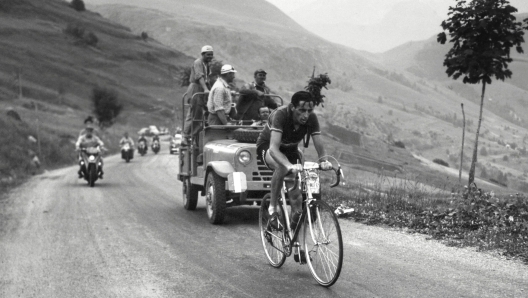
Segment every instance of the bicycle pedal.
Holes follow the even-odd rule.
[[[302,265],[306,264],[307,262],[306,263],[306,258],[304,254],[298,255],[300,254],[294,254],[294,261],[300,263]]]

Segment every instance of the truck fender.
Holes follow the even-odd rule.
[[[235,170],[233,167],[229,162],[225,161],[214,161],[209,163],[208,162],[207,169],[205,175],[206,178],[207,176],[210,171],[213,171],[221,177],[226,178],[226,180],[229,174],[235,172]]]

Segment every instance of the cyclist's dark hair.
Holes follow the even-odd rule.
[[[314,102],[315,105],[315,99],[312,95],[312,94],[306,91],[299,91],[295,93],[294,93],[291,99],[291,104],[295,107],[297,107],[298,106],[300,101],[310,102]]]

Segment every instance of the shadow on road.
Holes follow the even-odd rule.
[[[221,225],[228,226],[241,226],[245,225],[252,226],[258,225],[259,211],[259,206],[237,206],[235,207],[230,207],[226,209],[226,213],[224,221]],[[191,211],[198,217],[203,217],[207,222],[207,212],[205,206],[197,207],[195,211]]]

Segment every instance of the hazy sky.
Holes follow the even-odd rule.
[[[426,3],[437,10],[438,13],[442,15],[447,15],[448,7],[456,4],[456,0],[333,0],[337,3],[341,1],[354,2],[355,11],[350,13],[351,15],[351,22],[362,24],[367,23],[381,19],[384,13],[388,12],[392,6],[400,2],[407,2]],[[306,6],[312,3],[318,2],[318,0],[267,0],[288,14],[289,14],[298,9],[304,5]],[[515,7],[521,12],[528,12],[528,0],[509,0],[510,4]]]
[[[381,34],[377,36],[370,36],[372,40],[387,41],[383,36],[385,25],[393,27],[398,25],[408,33],[407,40],[400,39],[391,43],[374,45],[360,42],[351,46],[357,49],[370,51],[379,50],[385,50],[412,40],[421,40],[426,39],[441,31],[440,25],[441,21],[446,19],[449,6],[456,5],[457,0],[267,0],[283,11],[307,29],[319,28],[319,32],[313,32],[325,38],[337,42],[335,35],[337,33],[330,29],[332,24],[345,22],[350,25],[377,26],[375,31]],[[407,29],[419,19],[419,15],[404,16],[395,23],[382,22],[396,5],[402,3],[411,3],[415,10],[425,9],[423,16],[431,16],[436,15],[434,22],[429,22],[430,28],[419,28],[420,33],[414,34]],[[510,4],[518,9],[521,13],[528,12],[528,0],[509,0]],[[306,18],[307,15],[317,15],[317,18]],[[312,10],[312,14],[300,13]],[[421,27],[428,22],[420,22]],[[396,28],[386,28],[393,32]],[[329,26],[321,26],[325,23]]]

